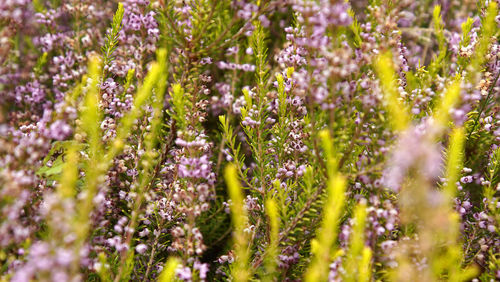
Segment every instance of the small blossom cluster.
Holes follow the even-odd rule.
[[[182,281],[440,281],[449,280],[500,281],[500,133],[500,1],[391,1],[223,0],[217,1],[107,0],[0,0],[0,281],[162,281],[169,277]]]

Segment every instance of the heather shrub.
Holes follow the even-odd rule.
[[[1,0],[0,5],[0,281],[468,281],[500,281],[500,13],[498,0],[459,1],[455,0],[352,0],[115,0]]]

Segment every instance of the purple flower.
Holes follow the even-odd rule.
[[[63,140],[69,137],[72,133],[72,128],[65,122],[61,120],[58,120],[51,124],[51,125],[49,129],[49,137],[56,140]]]
[[[140,244],[135,247],[136,252],[140,254],[144,254],[148,248],[145,244]]]
[[[192,276],[191,269],[188,267],[184,267],[180,266],[176,271],[176,274],[178,278],[184,281],[191,281]]]
[[[194,158],[182,157],[180,161],[179,168],[179,176],[184,177],[201,178],[208,179],[210,176],[212,163],[209,161],[208,156],[204,155],[198,158]]]

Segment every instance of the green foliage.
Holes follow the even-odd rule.
[[[120,281],[130,281],[131,279],[131,275],[134,268],[134,262],[135,264],[134,257],[134,251],[130,251],[127,256],[126,260],[124,264],[124,268],[123,275],[120,279]]]
[[[455,128],[450,138],[450,145],[449,145],[446,169],[446,179],[447,179],[445,191],[450,198],[454,196],[456,189],[456,184],[458,180],[463,163],[464,137],[464,128]]]
[[[235,280],[243,282],[249,280],[251,273],[248,267],[249,257],[249,251],[248,246],[249,242],[247,234],[244,230],[247,224],[248,220],[247,212],[243,205],[243,197],[237,174],[236,169],[232,164],[225,168],[224,176],[227,183],[229,196],[231,200],[231,215],[234,229],[233,234],[236,258],[231,273]]]
[[[495,186],[496,188],[500,181],[500,148],[497,148],[491,155],[490,163],[488,167],[488,179],[490,182],[490,187],[494,188]]]
[[[336,252],[334,248],[337,235],[337,229],[344,203],[345,196],[344,191],[345,191],[346,181],[341,175],[336,172],[336,165],[335,156],[331,147],[332,141],[327,131],[322,131],[320,135],[327,160],[328,177],[327,186],[327,192],[328,196],[323,209],[323,219],[316,238],[312,243],[312,257],[311,262],[304,276],[305,281],[327,281],[329,267],[331,254]]]
[[[187,102],[186,97],[184,90],[180,84],[175,84],[172,86],[172,90],[170,94],[172,103],[173,110],[175,113],[173,115],[178,123],[180,128],[185,128],[186,126],[187,120],[185,119]]]
[[[380,79],[387,109],[389,113],[390,122],[395,131],[401,131],[407,128],[410,121],[409,111],[405,108],[407,107],[402,102],[396,87],[396,77],[392,61],[392,57],[391,53],[386,53],[379,56],[375,63],[375,68]]]
[[[447,88],[442,97],[438,103],[437,108],[434,113],[433,117],[441,126],[446,126],[450,118],[449,113],[454,105],[458,104],[460,97],[460,83],[457,79]]]
[[[264,30],[259,21],[254,22],[255,29],[250,40],[251,40],[251,46],[255,53],[256,73],[257,80],[258,98],[258,102],[263,104],[263,101],[266,89],[266,84],[268,76],[268,66],[266,62],[267,53],[266,42],[265,44],[266,36]]]
[[[463,260],[463,254],[461,249],[461,245],[459,241],[459,221],[458,214],[449,211],[450,222],[451,221],[449,233],[443,236],[447,236],[449,241],[442,253],[435,252],[432,257],[432,262],[434,271],[437,277],[441,277],[442,273],[447,273],[449,281],[466,281],[476,275],[476,270],[472,267],[462,269],[460,264]],[[456,192],[456,186],[463,161],[463,155],[465,136],[464,128],[455,128],[451,134],[446,168],[446,175],[447,183],[444,191],[447,201],[444,205],[449,207],[443,207],[443,209],[451,209],[452,202]]]
[[[263,281],[274,281],[274,277],[276,276],[276,272],[277,260],[279,252],[279,229],[280,225],[277,205],[274,199],[268,198],[265,205],[267,215],[269,219],[270,230],[269,233],[269,243],[266,249],[264,261],[265,261],[265,275]]]
[[[438,45],[438,49],[439,53],[433,60],[430,64],[429,68],[430,72],[430,77],[434,77],[440,69],[444,69],[445,64],[444,60],[447,54],[447,48],[446,39],[444,33],[444,24],[441,15],[441,5],[435,5],[433,12],[433,26],[435,34],[437,39]]]
[[[33,4],[33,6],[36,12],[40,13],[45,11],[45,6],[44,8],[43,1],[41,0],[32,0]]]
[[[78,178],[78,167],[79,159],[78,152],[76,144],[71,144],[66,154],[66,158],[62,167],[62,175],[59,183],[58,190],[59,195],[64,199],[65,198],[73,197],[76,193],[76,185]]]
[[[166,263],[159,277],[158,281],[161,282],[169,282],[174,281],[175,275],[175,271],[177,267],[180,263],[178,259],[174,257],[170,257]]]
[[[350,16],[353,18],[353,21],[351,25],[350,24],[350,29],[351,29],[354,35],[353,38],[353,45],[358,48],[360,47],[362,43],[361,34],[361,25],[357,19],[356,18],[354,11],[351,9],[349,11]]]
[[[150,70],[146,76],[144,80],[144,84],[139,88],[134,98],[134,101],[131,110],[125,115],[121,119],[119,123],[120,125],[118,128],[116,136],[108,153],[105,158],[107,164],[123,149],[125,139],[130,133],[132,127],[134,123],[141,115],[143,111],[143,107],[152,94],[155,86],[160,76],[161,70],[161,66],[157,63],[153,63]]]
[[[101,131],[99,127],[102,120],[102,113],[98,106],[100,100],[98,86],[99,81],[100,83],[100,78],[98,70],[99,68],[99,58],[95,57],[90,59],[89,68],[89,74],[87,88],[87,93],[84,99],[84,103],[81,120],[82,120],[82,130],[86,133],[92,160],[96,159],[102,150],[101,141]]]
[[[98,270],[99,278],[104,282],[111,282],[111,274],[110,274],[108,261],[106,257],[105,253],[99,253],[98,257],[100,265],[100,267]]]
[[[107,33],[104,46],[102,47],[103,61],[102,68],[103,66],[103,79],[105,74],[104,69],[108,65],[113,59],[113,54],[116,49],[118,43],[118,39],[119,33],[121,29],[124,12],[124,8],[122,3],[118,3],[118,7],[116,11],[112,21],[111,30]]]
[[[46,52],[45,51],[42,55],[42,56],[39,57],[35,66],[34,69],[35,74],[39,76],[40,75],[42,74],[44,66],[47,64],[48,53]]]
[[[444,24],[441,15],[441,6],[437,4],[434,8],[433,13],[433,22],[434,28],[438,42],[439,48],[439,52],[442,53],[446,53],[446,40],[444,34]]]
[[[347,252],[347,258],[344,264],[345,274],[343,278],[346,281],[370,281],[371,272],[370,271],[371,249],[365,246],[365,240],[364,236],[366,217],[367,215],[365,202],[360,202],[357,206],[354,213],[354,227],[352,232],[352,236],[350,240],[349,249]]]

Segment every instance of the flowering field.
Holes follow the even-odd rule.
[[[500,281],[500,14],[497,0],[131,0],[0,0],[0,281],[367,281]]]

